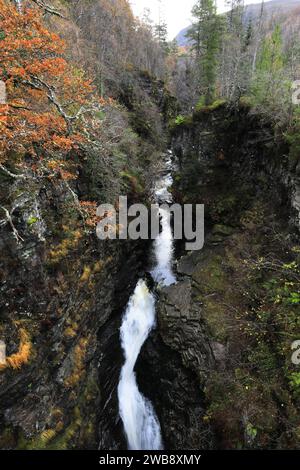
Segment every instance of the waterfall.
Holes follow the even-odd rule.
[[[155,266],[151,273],[154,281],[165,286],[169,286],[177,282],[172,269],[173,249],[173,236],[171,228],[170,213],[166,209],[160,208],[159,212],[161,223],[161,231],[160,233],[154,242],[154,253],[156,261]],[[172,195],[168,190],[173,181],[170,171],[165,176],[157,181],[154,192],[156,201],[162,203],[172,203]],[[172,164],[170,157],[166,162],[167,169],[171,170]]]
[[[160,425],[151,402],[139,392],[134,371],[135,365],[141,349],[149,334],[156,324],[155,297],[149,290],[144,280],[139,280],[133,295],[129,302],[124,315],[120,332],[122,346],[125,358],[125,363],[122,369],[118,389],[119,409],[125,432],[129,450],[158,450],[163,449]],[[154,243],[155,266],[151,274],[154,280],[163,285],[168,286],[175,283],[176,279],[172,270],[173,240],[169,214],[167,210],[160,208],[161,226],[161,232]],[[168,189],[172,183],[171,173],[169,173],[157,182],[155,189],[155,197],[157,201],[170,203],[172,199]],[[171,160],[166,161],[166,166],[171,166]]]
[[[134,371],[134,367],[141,348],[155,324],[155,299],[148,289],[146,284],[142,279],[138,283],[134,293],[130,300],[126,310],[121,329],[121,341],[125,356],[125,363],[122,369],[118,390],[120,414],[124,425],[128,443],[129,450],[158,450],[162,448],[160,426],[151,403],[139,392]]]
[[[171,263],[172,263],[173,245],[173,239],[171,227],[170,222],[170,215],[168,211],[164,209],[160,209],[159,212],[160,213],[162,230],[157,238],[154,243],[154,251],[157,263],[154,269],[151,273],[152,277],[156,282],[166,286],[170,286],[176,282],[176,279],[173,273]]]

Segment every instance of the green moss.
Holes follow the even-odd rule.
[[[201,291],[208,295],[218,292],[219,293],[223,293],[225,289],[226,285],[226,277],[224,272],[222,269],[222,257],[218,255],[212,255],[206,258],[207,262],[203,262],[198,270],[194,271],[193,278],[201,288]]]
[[[221,434],[225,448],[265,448],[272,443],[274,436],[281,435],[280,446],[299,446],[299,427],[297,423],[297,404],[300,400],[300,376],[291,362],[291,342],[299,338],[300,328],[299,309],[300,273],[298,259],[298,248],[291,246],[288,250],[284,237],[282,244],[278,234],[284,231],[283,222],[278,220],[268,201],[248,199],[246,207],[237,205],[239,198],[233,189],[230,193],[226,188],[226,197],[222,193],[214,207],[214,218],[221,220],[212,228],[212,235],[221,237],[223,243],[217,247],[207,246],[199,258],[193,277],[198,294],[197,299],[203,303],[201,314],[212,340],[227,345],[226,370],[221,369],[210,375],[207,382],[206,397],[210,405],[205,420],[209,421]],[[283,431],[277,416],[283,409],[289,428],[294,430],[287,436]],[[237,227],[228,226],[226,217],[231,211],[230,207],[238,207],[236,217]],[[249,420],[243,421],[244,411],[250,407],[252,411]]]
[[[249,96],[241,96],[241,97],[239,101],[239,108],[242,110],[249,110],[251,109],[253,105],[253,101],[251,97]]]
[[[198,113],[207,113],[212,112],[218,109],[225,107],[227,104],[227,100],[223,99],[217,99],[210,105],[205,105],[203,101],[204,100],[200,100],[196,106],[195,110],[197,114]]]
[[[97,118],[98,119],[102,121],[104,120],[106,116],[104,112],[102,111],[97,111],[95,114],[95,115]]]
[[[215,235],[220,235],[225,237],[229,236],[233,234],[234,230],[232,227],[220,224],[215,224],[211,232]]]
[[[256,347],[250,350],[248,357],[248,361],[255,369],[259,371],[261,375],[267,378],[273,377],[274,373],[274,369],[276,369],[277,364],[276,357],[270,347],[267,343],[262,341],[258,341]]]
[[[212,232],[213,233],[220,234],[226,236],[231,236],[234,230],[233,228],[225,225],[219,224],[217,224],[213,227]]]
[[[228,318],[228,313],[225,306],[213,300],[207,299],[205,302],[205,311],[204,316],[209,329],[209,333],[215,340],[220,342],[226,344],[228,337],[228,333],[230,326],[230,322]]]
[[[36,223],[36,221],[37,223],[39,219],[36,217],[33,216],[31,217],[27,220],[27,225],[30,226]]]

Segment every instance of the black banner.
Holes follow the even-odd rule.
[[[1,451],[1,469],[6,464],[34,468],[53,468],[57,465],[69,467],[72,466],[78,466],[84,469],[98,468],[100,470],[103,466],[133,469],[143,466],[147,466],[159,465],[164,466],[168,465],[179,466],[177,465],[195,466],[211,470],[211,465],[218,465],[220,468],[229,465],[233,468],[253,468],[257,465],[263,465],[267,470],[271,466],[277,468],[287,468],[288,465],[293,465],[298,469],[300,460],[300,451],[173,451],[150,452],[144,451],[131,452],[129,451],[97,451]]]

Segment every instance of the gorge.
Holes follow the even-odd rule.
[[[52,0],[47,3],[23,0],[18,9],[11,0],[0,0],[0,78],[6,86],[8,101],[0,106],[0,448],[7,450],[174,450],[299,449],[300,366],[291,361],[293,342],[299,340],[300,270],[299,222],[300,216],[299,110],[290,104],[288,86],[300,63],[296,39],[299,14],[273,17],[282,27],[283,33],[271,22],[243,25],[240,2],[233,2],[232,16],[222,18],[211,8],[207,35],[214,46],[202,60],[192,49],[175,48],[162,34],[163,26],[134,18],[128,0]],[[186,250],[186,239],[174,240],[174,222],[165,209],[160,209],[160,232],[155,239],[99,239],[96,233],[98,205],[107,203],[120,213],[120,196],[126,196],[129,204],[142,204],[148,208],[154,203],[205,206],[205,242],[202,250]],[[112,228],[118,234],[123,229],[118,222]],[[213,36],[222,22],[219,39]]]
[[[156,325],[155,298],[150,292],[144,280],[139,281],[125,313],[121,329],[121,339],[126,361],[122,370],[118,390],[120,413],[128,440],[129,450],[162,450],[162,443],[160,426],[154,410],[151,404],[138,390],[134,373],[134,368],[141,349],[150,332]],[[176,280],[172,272],[173,243],[170,216],[166,209],[159,209],[161,220],[161,231],[154,243],[155,266],[152,272],[154,281],[164,286],[175,284]],[[154,195],[156,200],[163,203],[171,202],[171,194],[167,191],[172,184],[171,174],[169,172],[165,177],[160,179],[156,184]],[[171,160],[168,160],[167,165],[171,170]]]

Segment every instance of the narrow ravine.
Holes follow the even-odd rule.
[[[154,409],[150,401],[142,395],[138,388],[134,368],[141,349],[151,331],[156,325],[155,297],[148,288],[145,280],[140,279],[126,309],[120,330],[121,342],[125,358],[125,363],[121,372],[118,388],[119,410],[127,440],[128,450],[161,450],[163,446],[160,425]],[[176,279],[172,269],[173,249],[173,239],[169,212],[163,208],[159,210],[161,221],[161,231],[153,245],[155,264],[151,274],[155,282],[165,286],[174,284]],[[172,166],[171,155],[167,155],[165,163],[166,173],[157,181],[154,191],[155,203],[172,203],[172,197],[168,189],[172,184],[172,178],[171,174]]]

